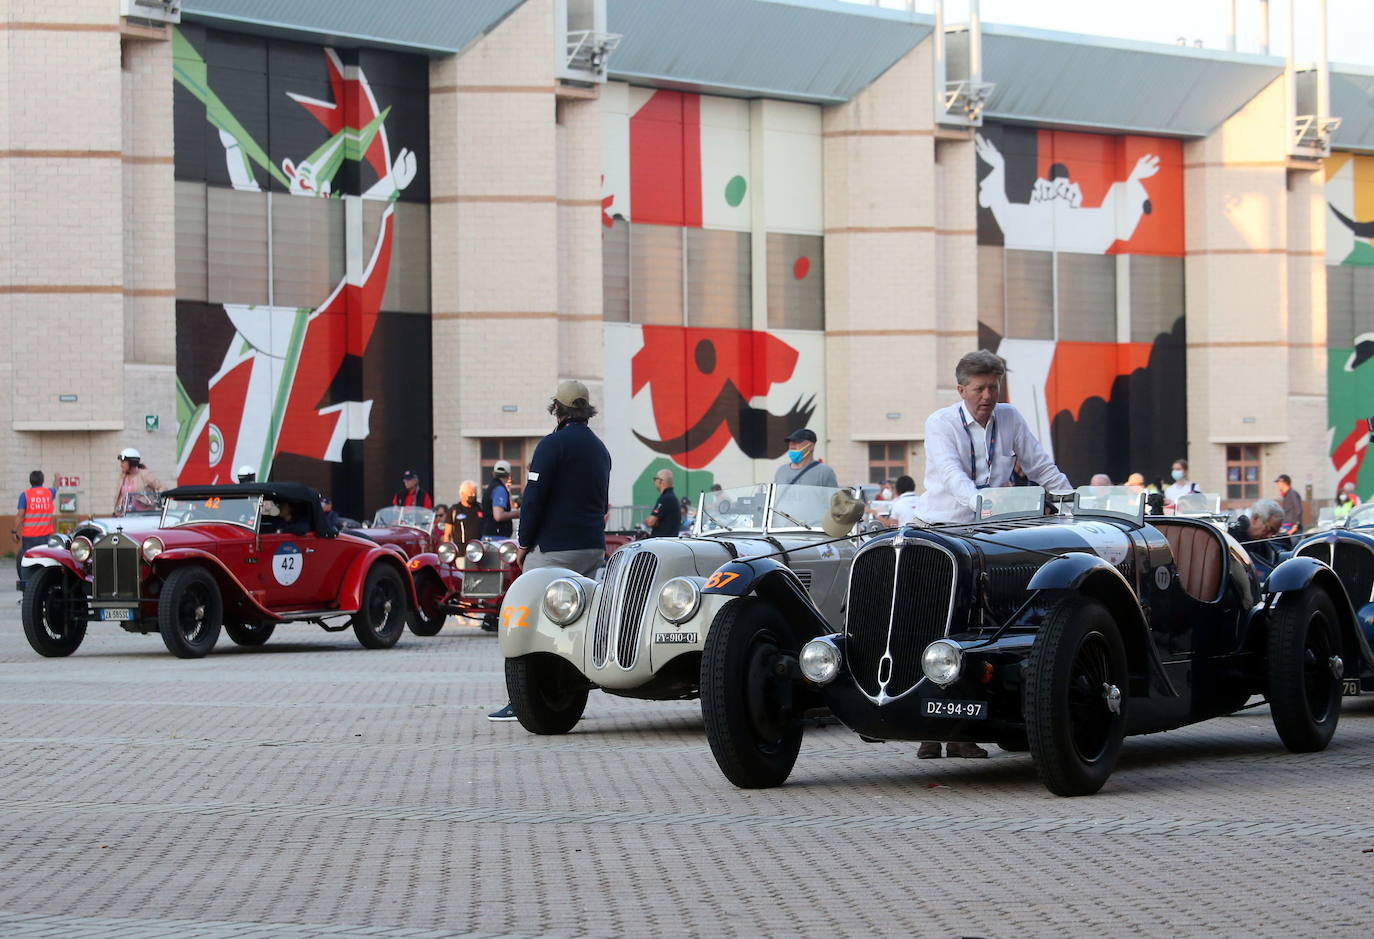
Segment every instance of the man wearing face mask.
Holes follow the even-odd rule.
[[[814,451],[818,436],[808,428],[800,428],[793,431],[785,438],[789,445],[787,456],[788,462],[777,468],[774,482],[780,484],[791,484],[810,485],[839,488],[835,471],[815,458]]]

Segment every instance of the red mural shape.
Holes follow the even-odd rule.
[[[633,222],[690,227],[702,227],[702,207],[700,97],[694,94],[659,90],[630,119],[630,202]]]
[[[805,425],[814,411],[812,402],[798,400],[786,414],[776,415],[749,405],[750,400],[764,396],[775,385],[791,379],[800,354],[789,344],[765,332],[646,325],[642,328],[643,346],[631,359],[632,396],[648,388],[659,438],[655,440],[635,432],[639,440],[655,451],[669,456],[679,465],[689,469],[703,468],[716,458],[732,439],[752,458],[771,458],[787,447],[783,439],[789,431]]]
[[[1117,378],[1148,367],[1153,344],[1138,342],[1122,344],[1060,341],[1056,346],[1045,389],[1047,413],[1051,420],[1062,411],[1067,411],[1076,420],[1084,403],[1092,397],[1111,400],[1112,387]]]

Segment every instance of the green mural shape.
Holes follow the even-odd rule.
[[[1367,241],[1357,240],[1351,253],[1342,261],[1342,265],[1359,266],[1374,266],[1374,247]]]
[[[663,469],[670,469],[674,475],[674,490],[679,499],[689,496],[694,504],[698,501],[699,494],[703,491],[709,490],[715,482],[713,473],[705,470],[686,470],[665,457],[659,457],[649,462],[633,484],[632,499],[634,505],[651,506],[657,502],[658,494],[653,481],[656,474]],[[637,523],[643,519],[637,518],[633,521]]]
[[[1367,363],[1351,371],[1345,370],[1354,353],[1354,348],[1328,348],[1328,420],[1332,436],[1332,457],[1352,432],[1363,425],[1366,418],[1374,415],[1374,362]],[[1367,447],[1356,480],[1357,493],[1364,499],[1374,493],[1374,453]],[[1333,470],[1341,469],[1333,465]]]
[[[738,207],[742,202],[747,190],[747,185],[743,176],[739,175],[735,175],[727,183],[724,191],[724,195],[727,202],[731,207]]]

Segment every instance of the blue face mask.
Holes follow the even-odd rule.
[[[1184,476],[1184,471],[1176,469],[1171,472],[1172,478],[1176,481],[1180,481]]]
[[[788,450],[788,458],[793,465],[799,464],[803,458],[804,454],[804,450]]]

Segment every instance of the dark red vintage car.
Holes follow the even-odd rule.
[[[349,529],[348,534],[367,538],[380,544],[400,549],[413,573],[417,602],[409,614],[408,625],[416,636],[434,636],[440,631],[448,615],[464,613],[460,602],[465,579],[459,568],[459,549],[451,543],[443,541],[434,534],[434,510],[417,506],[387,506],[376,511],[370,527]]]
[[[37,547],[26,554],[26,564],[40,567],[31,574],[23,597],[22,620],[28,642],[41,656],[67,656],[80,647],[90,620],[117,623],[129,632],[158,632],[171,653],[186,658],[202,657],[214,647],[222,629],[239,645],[256,646],[266,642],[279,622],[312,622],[331,632],[351,628],[366,648],[388,648],[396,643],[418,601],[415,583],[441,577],[438,556],[424,551],[408,558],[401,547],[333,529],[325,520],[316,491],[298,483],[265,483],[244,485],[183,487],[164,492],[161,523],[157,531],[130,536],[117,527],[96,540],[76,536],[67,548]]]

